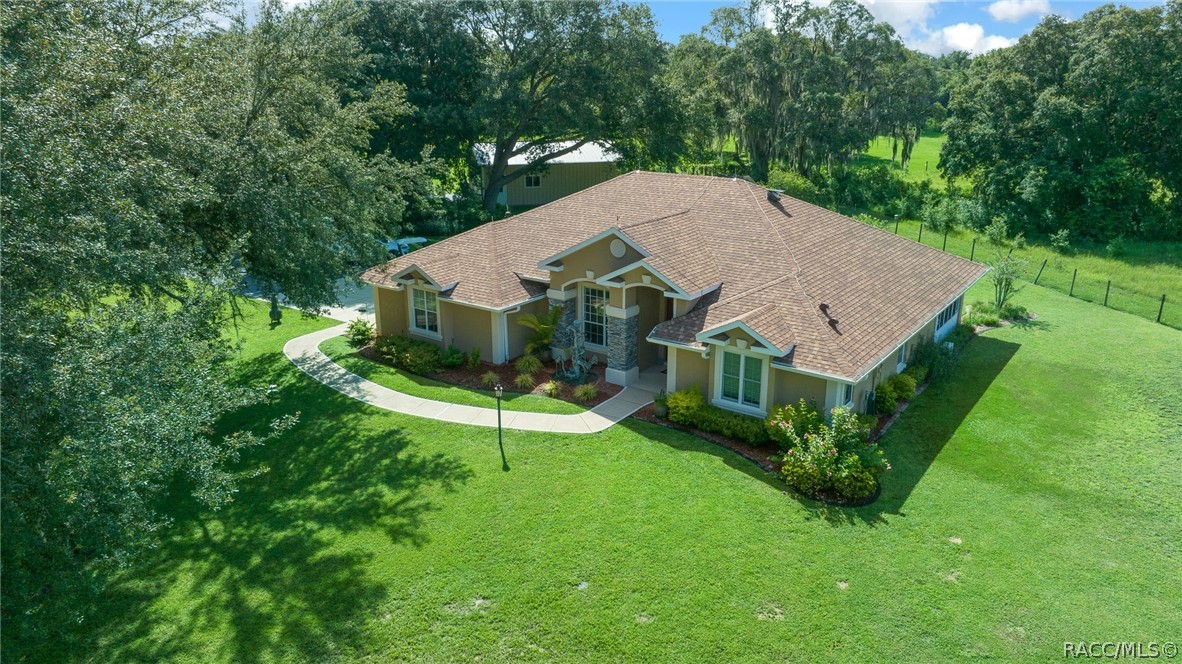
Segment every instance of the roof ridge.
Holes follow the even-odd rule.
[[[766,209],[759,201],[754,192],[749,188],[750,193],[756,198],[756,206],[760,211],[765,221],[775,233],[777,239],[792,261],[794,269],[791,275],[800,293],[814,304],[818,304],[818,299],[811,294],[804,286],[800,279],[801,268],[794,251],[785,240],[777,224],[771,220]],[[847,366],[853,369],[856,359],[850,351],[838,340],[834,340],[830,335],[829,326],[821,322],[821,315],[818,306],[810,306],[810,310],[813,315],[808,319],[814,323],[815,329],[822,329],[822,337],[833,342],[845,356]]]
[[[625,231],[632,228],[682,215],[690,212],[690,208],[685,208],[674,212],[643,220],[623,225],[617,224],[615,227]]]

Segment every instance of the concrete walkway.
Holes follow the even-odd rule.
[[[382,386],[348,371],[332,361],[319,350],[319,345],[327,339],[343,334],[346,326],[341,325],[292,339],[284,346],[284,354],[303,372],[332,389],[376,407],[400,413],[444,421],[490,427],[497,426],[497,411],[493,409],[455,404],[416,397]],[[616,395],[584,413],[559,415],[502,410],[502,426],[509,429],[563,433],[590,433],[602,431],[653,401],[653,392],[633,386],[627,387]]]

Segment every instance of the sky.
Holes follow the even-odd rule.
[[[1014,43],[1018,37],[1029,32],[1048,14],[1056,14],[1073,20],[1106,3],[1093,0],[1056,1],[1050,0],[860,0],[878,20],[891,24],[909,47],[934,56],[960,49],[977,54]],[[681,35],[698,32],[709,20],[711,10],[720,7],[737,5],[736,0],[647,0],[658,23],[658,31],[664,40],[675,44]],[[1126,1],[1122,3],[1138,9],[1162,3],[1148,0]]]
[[[1029,33],[1046,15],[1055,14],[1073,20],[1106,3],[1099,0],[859,0],[878,20],[891,24],[908,47],[932,55],[939,55],[957,50],[966,51],[974,55],[1014,44],[1020,36]],[[740,0],[644,0],[651,7],[661,39],[675,44],[682,35],[699,32],[710,20],[710,12],[715,8],[742,4]],[[1163,0],[1123,0],[1119,3],[1138,9],[1163,4]],[[242,0],[249,13],[255,10],[259,0]],[[304,4],[310,0],[282,0],[289,6]],[[828,0],[810,0],[815,4],[827,4]]]

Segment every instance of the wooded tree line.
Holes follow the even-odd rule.
[[[877,22],[865,7],[853,0],[838,0],[822,8],[786,0],[771,0],[740,7],[718,9],[700,35],[686,35],[671,49],[667,77],[686,97],[687,135],[690,148],[700,160],[725,146],[733,138],[750,159],[750,176],[765,183],[771,166],[778,163],[809,177],[846,166],[874,137],[888,135],[897,141],[905,165],[926,121],[943,118],[937,70],[931,59],[906,48],[889,25]]]
[[[490,209],[501,186],[528,171],[507,171],[509,158],[526,154],[538,171],[553,157],[539,148],[554,141],[611,141],[627,168],[670,169],[737,153],[753,178],[764,182],[775,167],[850,186],[850,162],[874,136],[891,136],[906,160],[925,123],[946,121],[950,136],[942,167],[969,187],[962,195],[1036,233],[1068,227],[1084,235],[1178,234],[1180,4],[1140,11],[1103,9],[1073,24],[1051,19],[1016,47],[971,60],[961,53],[934,60],[906,49],[892,30],[851,0],[816,8],[784,0],[720,9],[702,31],[671,46],[660,42],[648,7],[606,0],[584,2],[323,0],[288,12],[272,0],[223,26],[212,19],[236,14],[220,0],[132,0],[98,3],[33,0],[3,5],[0,210],[3,214],[2,421],[3,643],[58,637],[85,614],[105,573],[151,542],[169,520],[158,508],[163,495],[183,493],[215,509],[231,500],[240,478],[259,471],[238,463],[241,452],[290,427],[296,414],[243,432],[218,429],[221,416],[269,397],[264,386],[235,387],[224,379],[234,348],[222,333],[234,316],[236,288],[244,272],[295,306],[310,310],[334,302],[336,279],[385,256],[378,240],[455,213],[447,204]],[[471,147],[480,140],[494,145],[490,181],[479,182]],[[467,194],[458,205],[440,196],[458,189]]]
[[[940,167],[948,176],[964,176],[986,211],[1006,218],[1011,229],[1044,236],[1065,228],[1075,237],[1102,240],[1123,236],[1151,239],[1182,238],[1182,3],[1172,0],[1164,6],[1136,10],[1108,5],[1088,13],[1076,22],[1050,16],[1016,45],[975,58],[953,91]]]

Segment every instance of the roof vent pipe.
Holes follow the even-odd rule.
[[[777,202],[781,199],[782,191],[773,189],[767,189],[767,199],[772,202]]]

